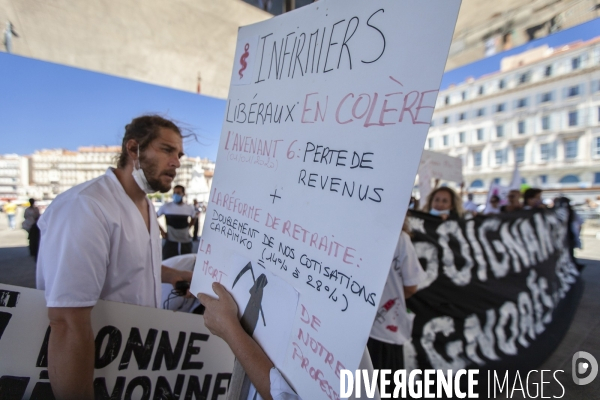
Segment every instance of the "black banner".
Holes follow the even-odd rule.
[[[567,210],[552,210],[525,211],[489,216],[479,216],[469,220],[443,220],[420,212],[411,212],[408,217],[416,250],[428,278],[417,293],[407,301],[407,307],[416,315],[413,328],[412,342],[404,345],[405,365],[408,370],[432,368],[446,370],[470,369],[515,371],[535,369],[551,354],[567,331],[582,293],[583,286],[569,253],[566,241],[567,233]]]

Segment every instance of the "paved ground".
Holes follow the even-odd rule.
[[[561,382],[564,386],[565,395],[561,396],[563,389],[555,383],[545,384],[544,397],[553,397],[567,399],[600,400],[600,374],[591,384],[584,386],[576,386],[571,378],[571,361],[574,354],[578,351],[585,351],[591,354],[600,362],[600,235],[596,236],[599,230],[592,226],[586,228],[583,235],[584,249],[575,254],[586,267],[581,274],[586,286],[578,309],[569,330],[559,346],[539,369],[556,371],[561,370],[565,371],[559,376]],[[20,229],[14,231],[8,230],[5,215],[0,213],[0,283],[29,287],[35,287],[35,262],[29,255],[26,232]],[[511,397],[504,398],[522,399],[521,392],[516,391]],[[543,381],[551,381],[553,376],[547,372]],[[540,376],[534,374],[530,377],[540,383]],[[197,252],[197,241],[193,250]]]

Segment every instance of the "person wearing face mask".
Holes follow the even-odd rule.
[[[185,195],[185,188],[180,185],[176,185],[173,190],[173,202],[168,202],[159,208],[157,215],[158,217],[165,216],[167,228],[166,232],[160,227],[161,234],[165,241],[163,247],[162,256],[163,260],[179,255],[188,254],[192,253],[192,238],[189,231],[194,224],[196,216],[196,211],[192,205],[186,204],[182,201]]]
[[[160,232],[154,208],[146,195],[158,191],[165,193],[170,190],[183,154],[181,131],[174,123],[159,116],[151,115],[133,119],[125,128],[121,152],[116,168],[109,168],[104,175],[74,187],[59,195],[52,203],[38,221],[41,236],[36,275],[36,288],[44,290],[51,330],[48,346],[48,372],[55,399],[94,399],[93,383],[95,346],[91,320],[92,309],[99,299],[157,308],[161,306],[161,283],[171,283],[174,287],[177,281],[191,281],[192,273],[162,266]]]
[[[524,192],[523,197],[523,210],[529,210],[541,208],[545,208],[542,202],[541,196],[542,194],[542,190],[538,188],[529,188]]]
[[[439,187],[431,192],[428,196],[423,211],[430,213],[432,215],[437,216],[446,221],[450,216],[456,218],[462,217],[464,213],[461,200],[458,196],[455,191],[448,187]]]

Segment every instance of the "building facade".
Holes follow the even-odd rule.
[[[36,151],[31,157],[32,180],[30,190],[31,196],[41,199],[53,199],[59,194],[74,186],[102,175],[109,166],[116,164],[115,159],[121,147],[115,146],[103,146],[101,147],[81,147],[76,151],[57,149]]]
[[[26,185],[17,185],[17,189],[29,196],[39,199],[49,200],[53,199],[59,194],[78,184],[88,181],[104,174],[109,167],[115,166],[121,149],[120,146],[94,146],[92,147],[81,147],[76,151],[57,149],[36,151],[30,158],[30,165],[31,181]],[[174,184],[179,184],[188,187],[194,177],[204,179],[209,189],[215,164],[206,159],[183,157]],[[205,186],[196,184],[195,186]]]
[[[184,156],[181,160],[181,166],[177,171],[177,175],[174,181],[174,185],[181,185],[186,188],[187,202],[191,204],[194,199],[202,203],[208,203],[210,191],[215,164],[207,159],[188,157]]]
[[[30,160],[28,157],[24,157],[14,154],[9,154],[5,155],[0,155],[0,200],[14,200],[24,195],[23,188],[29,186],[30,174]]]
[[[498,72],[451,87],[439,93],[425,148],[462,158],[465,186],[472,191],[486,191],[491,183],[509,184],[516,163],[525,183],[545,189],[565,190],[600,189],[600,37],[584,43],[577,43],[559,48],[539,47],[517,55],[504,58]]]

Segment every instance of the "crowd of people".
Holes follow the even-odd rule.
[[[375,369],[389,369],[393,371],[403,368],[403,345],[410,340],[414,316],[406,309],[405,300],[415,293],[420,282],[425,279],[421,266],[409,237],[410,232],[403,229],[381,298],[380,307],[374,322],[368,343],[368,347]],[[421,210],[444,221],[451,219],[459,219],[478,215],[479,206],[474,202],[473,194],[468,194],[465,203],[456,191],[446,186],[440,186],[429,193]],[[522,194],[520,190],[509,190],[503,205],[499,196],[495,194],[490,195],[482,215],[509,213],[525,210],[543,209],[547,207],[542,201],[542,190],[538,188],[528,188]],[[569,224],[568,241],[572,258],[579,270],[584,267],[575,260],[573,253],[574,248],[581,247],[579,236],[583,221],[571,207],[569,199],[561,196],[553,200],[553,207],[565,207],[568,211],[568,220]],[[394,309],[394,322],[386,321],[390,310],[395,306],[390,299],[401,299],[400,306]],[[393,325],[402,327],[395,332],[380,330],[380,323],[385,321],[386,325]],[[409,208],[418,209],[419,200],[412,197]]]
[[[165,204],[156,211],[146,195],[158,192],[170,192],[183,151],[181,130],[172,122],[156,115],[137,117],[125,127],[121,154],[116,168],[109,168],[103,176],[77,186],[58,196],[41,217],[33,198],[25,213],[24,227],[29,233],[31,255],[37,257],[37,287],[44,290],[51,329],[48,348],[48,370],[53,391],[58,399],[93,399],[94,339],[91,322],[91,310],[99,299],[152,307],[161,307],[162,282],[176,288],[181,281],[191,281],[195,257],[191,255],[192,243],[198,236],[198,218],[203,209],[196,201],[192,206],[184,201],[185,187],[178,185],[173,188],[173,201]],[[405,222],[399,238],[367,345],[374,369],[403,369],[403,345],[410,340],[414,315],[407,309],[405,300],[414,294],[426,276],[421,266]],[[214,282],[214,293],[198,294],[207,328],[226,341],[262,398],[299,399],[257,342],[245,332],[238,318],[238,308],[233,298],[224,286]],[[479,209],[470,193],[464,203],[458,193],[449,187],[441,186],[434,189],[425,200],[421,210],[444,221],[477,215]],[[530,188],[523,192],[511,190],[505,200],[492,194],[482,214],[499,214],[547,207],[542,202],[540,189]],[[572,233],[569,240],[573,247],[577,247],[581,222],[573,210],[568,217]],[[554,206],[570,207],[569,199],[562,197],[554,200]],[[5,206],[11,225],[14,229],[14,208]],[[174,256],[182,257],[186,268],[175,268]],[[166,229],[159,227],[158,218],[165,215]],[[409,208],[418,209],[418,201],[412,197]],[[397,330],[384,329],[391,325],[398,326]],[[192,301],[191,308],[198,309],[198,303]]]
[[[560,196],[546,203],[542,202],[542,189],[536,188],[528,188],[522,192],[518,189],[511,189],[507,194],[506,199],[502,200],[497,194],[490,194],[487,205],[485,204],[482,212],[477,211],[482,207],[473,201],[474,197],[472,193],[467,194],[467,200],[463,202],[460,195],[452,188],[445,186],[441,186],[436,188],[428,194],[424,205],[421,210],[435,216],[438,216],[445,220],[449,217],[459,218],[513,212],[523,210],[529,210],[549,208],[567,204],[572,209],[569,199],[563,196]],[[419,201],[413,197],[408,208],[418,210]],[[590,208],[595,209],[599,207],[592,200],[586,199],[586,205],[590,205]]]
[[[194,198],[193,205],[186,204],[183,200],[185,189],[181,184],[174,187],[173,201],[165,203],[158,209],[157,214],[159,218],[164,215],[166,228],[159,227],[163,241],[163,260],[179,255],[192,253],[192,241],[198,241],[200,215],[206,210],[205,206]],[[29,249],[30,255],[37,260],[38,251],[40,243],[40,231],[37,224],[43,211],[36,204],[36,199],[30,198],[26,204],[20,205],[24,208],[21,228],[28,233]],[[19,208],[18,204],[9,199],[0,209],[7,215],[8,229],[17,230],[17,213]],[[193,234],[189,235],[192,229]]]
[[[505,204],[501,204],[501,199],[496,193],[489,196],[488,203],[481,214],[486,215],[508,213],[524,210],[532,210],[559,207],[566,209],[568,213],[568,243],[571,257],[579,270],[583,269],[583,265],[578,262],[574,255],[574,248],[582,248],[582,243],[580,238],[582,226],[584,221],[572,206],[569,198],[561,196],[555,198],[546,205],[542,200],[542,189],[529,187],[522,192],[518,189],[511,189],[506,196]],[[445,220],[449,218],[458,218],[473,217],[477,215],[479,207],[473,200],[473,194],[469,193],[464,204],[456,191],[446,186],[436,187],[428,196],[422,211],[441,218]],[[589,200],[585,203],[591,207],[595,205]],[[418,204],[412,198],[410,204]]]

